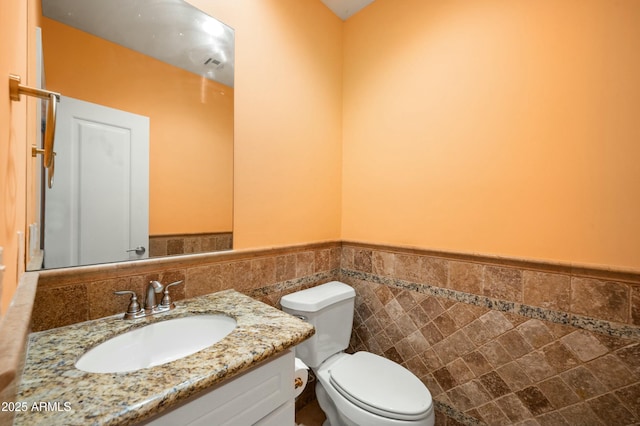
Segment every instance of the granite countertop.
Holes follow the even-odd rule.
[[[234,376],[267,359],[292,347],[313,335],[314,330],[311,325],[263,303],[232,290],[225,291],[178,302],[175,310],[138,320],[125,320],[119,315],[31,334],[26,362],[17,400],[18,405],[26,410],[16,412],[15,425],[63,424],[68,425],[128,425],[144,420],[201,391]],[[236,319],[237,325],[234,331],[222,340],[199,352],[163,365],[126,373],[89,373],[74,368],[76,360],[89,349],[110,338],[127,331],[151,323],[196,314],[223,313]]]

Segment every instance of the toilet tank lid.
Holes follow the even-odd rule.
[[[303,312],[316,312],[332,304],[355,297],[355,290],[346,284],[336,281],[331,282],[289,294],[282,297],[280,303],[281,307]]]

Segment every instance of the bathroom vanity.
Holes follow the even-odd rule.
[[[293,353],[289,349],[313,335],[314,328],[305,322],[233,290],[226,291],[179,302],[178,308],[163,314],[137,320],[123,320],[120,315],[35,333],[30,336],[28,354],[16,404],[21,409],[16,412],[15,425],[65,424],[72,425],[186,424],[199,418],[207,424],[283,424],[284,419],[293,418]],[[221,314],[234,318],[237,324],[232,332],[215,344],[191,355],[158,366],[120,373],[89,373],[75,368],[76,361],[90,349],[109,339],[146,325],[179,317]]]

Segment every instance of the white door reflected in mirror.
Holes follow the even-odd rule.
[[[149,134],[149,118],[139,115],[63,96],[59,106],[56,134],[57,166],[55,187],[45,190],[45,214],[44,268],[53,268],[147,258],[149,253],[135,248],[148,246]]]

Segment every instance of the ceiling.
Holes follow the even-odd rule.
[[[343,20],[345,20],[359,11],[363,8],[372,3],[375,0],[320,0],[339,17]]]
[[[43,0],[43,15],[49,18],[120,45],[218,82],[233,87],[234,69],[234,30],[181,0]],[[320,0],[342,20],[347,19],[375,0]]]
[[[234,83],[234,30],[182,0],[43,0],[42,5],[44,16],[183,69],[232,87]]]

